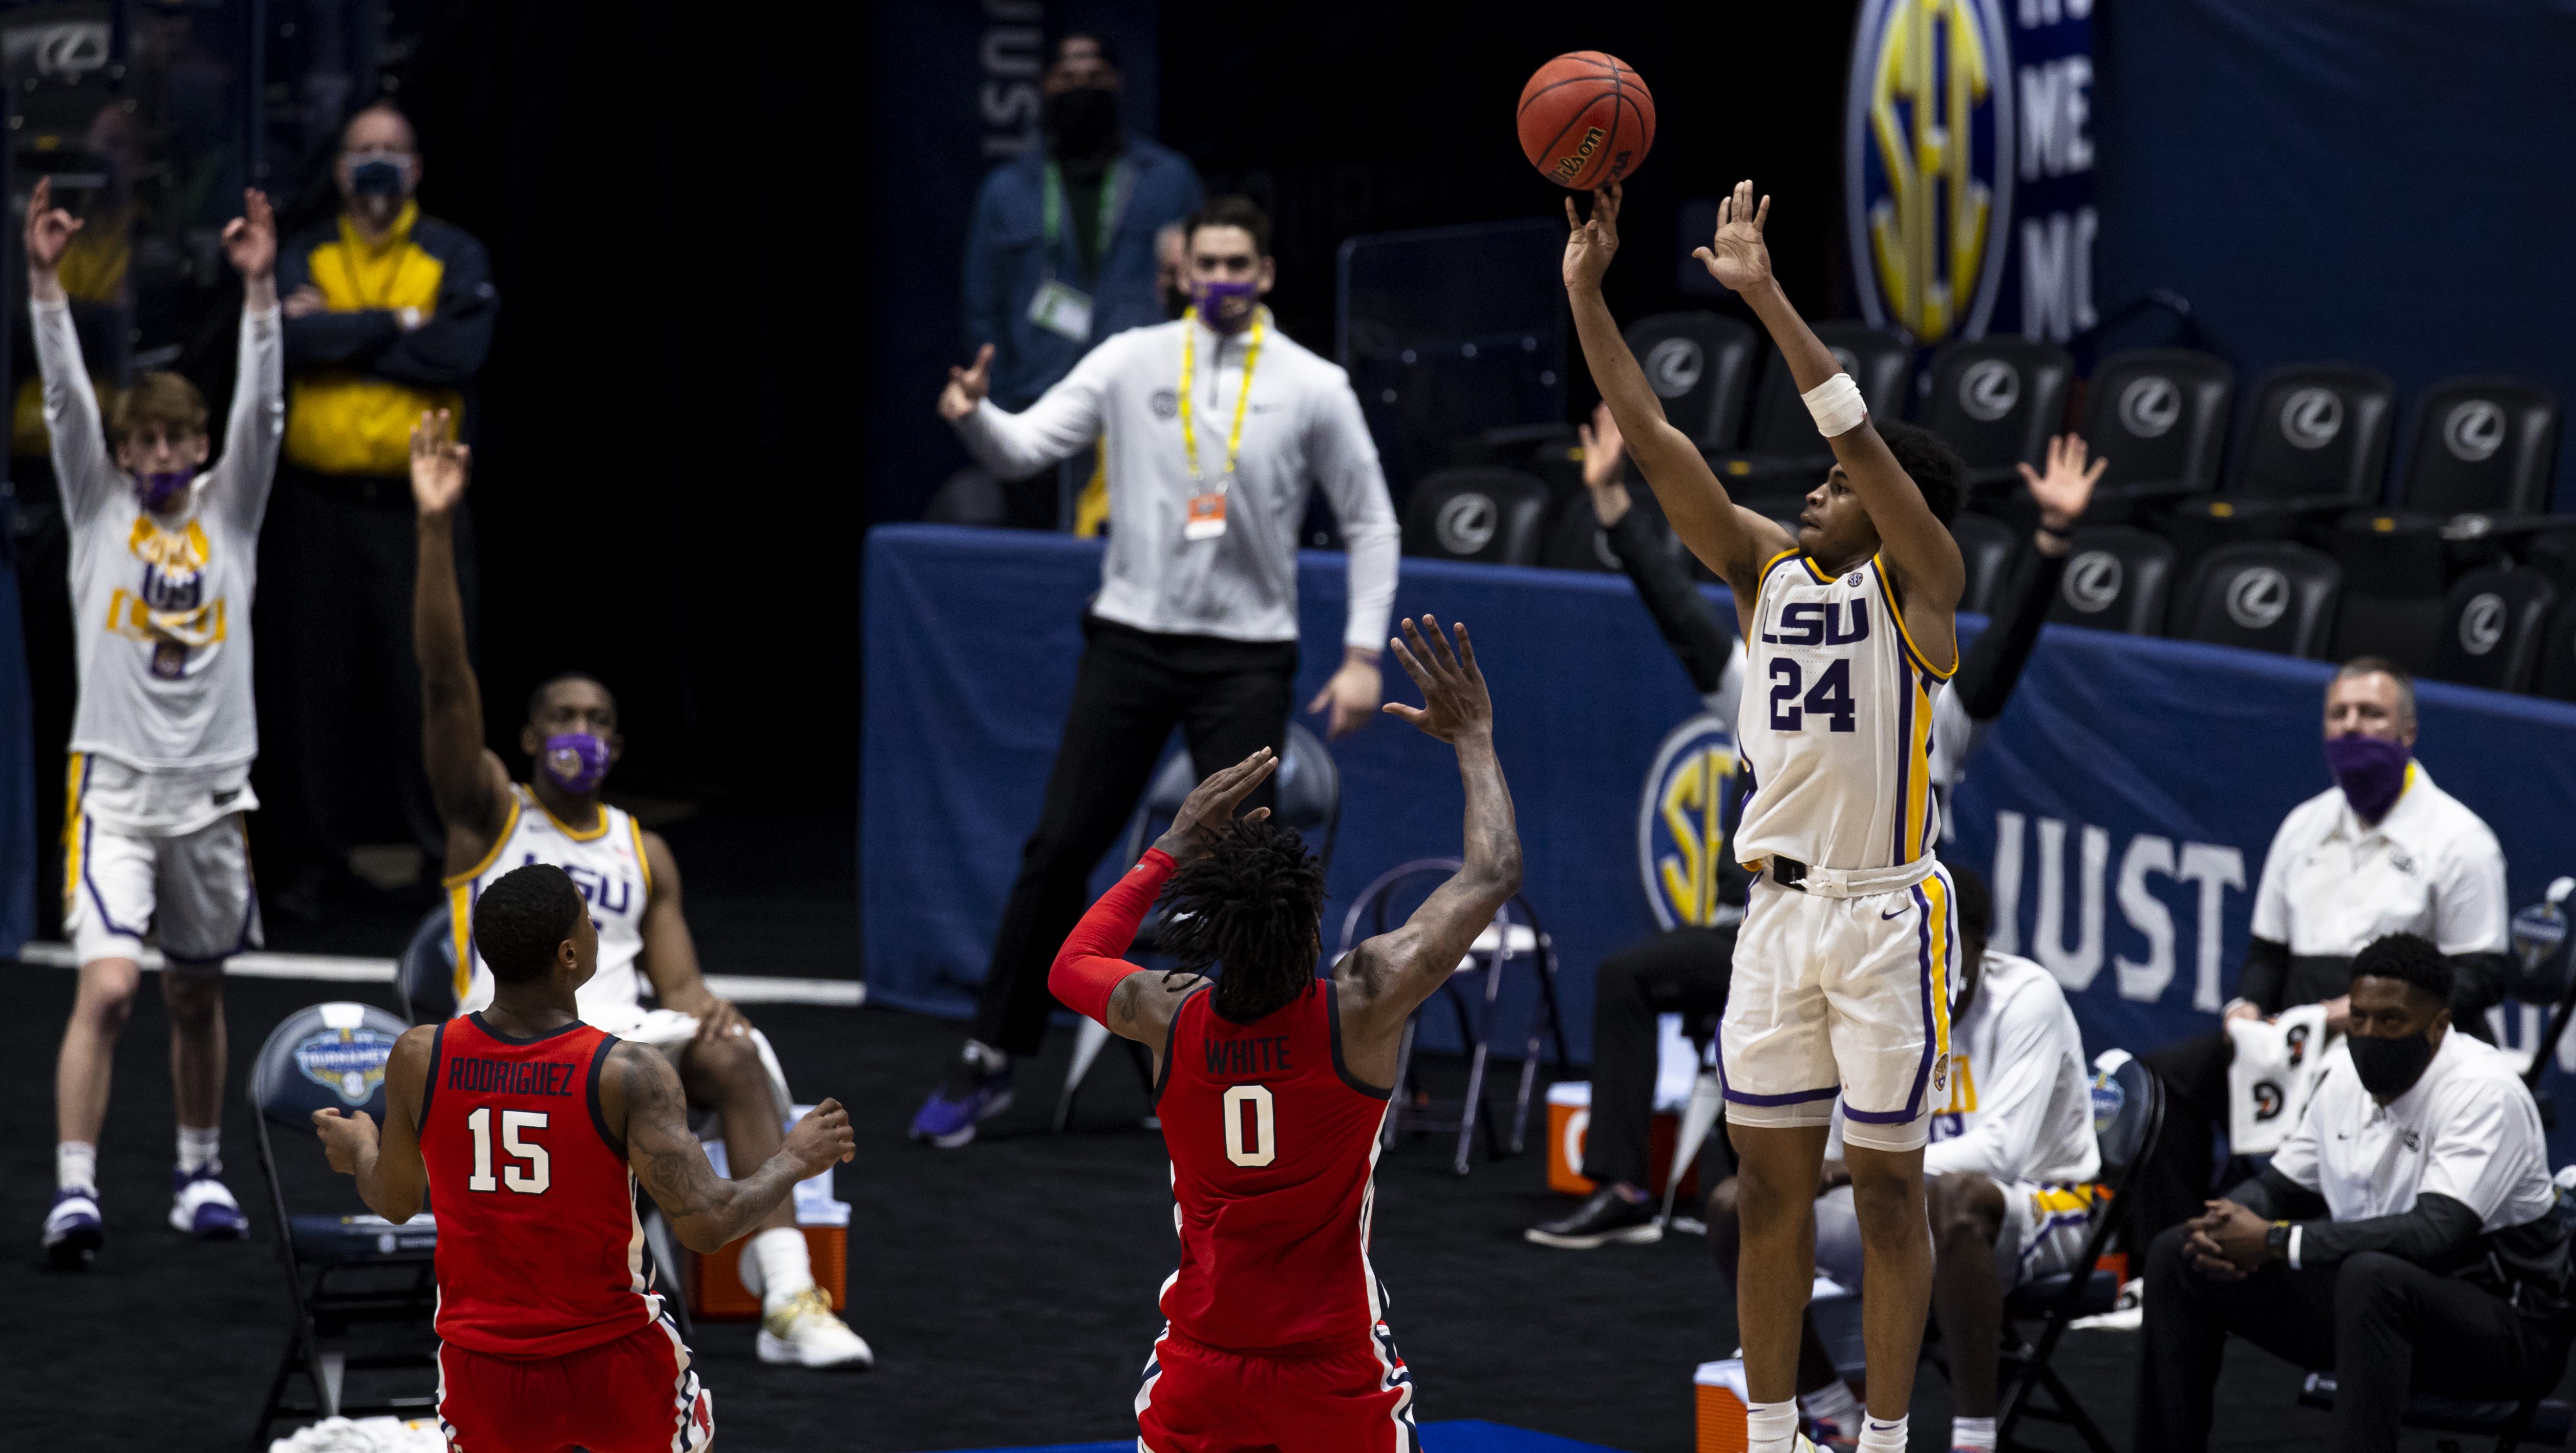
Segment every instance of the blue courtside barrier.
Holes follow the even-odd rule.
[[[1997,940],[2044,962],[2069,989],[2090,1048],[2150,1045],[2213,1026],[2242,954],[2261,859],[2284,813],[2328,784],[2319,743],[2324,664],[2050,625],[2012,705],[1971,767],[1945,857],[1990,871],[2005,919]],[[864,617],[867,682],[862,818],[864,928],[872,997],[948,1017],[968,1014],[1022,840],[1033,825],[1080,653],[1079,613],[1098,581],[1099,546],[1056,536],[898,525],[869,535]],[[1698,710],[1698,701],[1624,577],[1405,560],[1398,610],[1470,623],[1498,706],[1497,743],[1518,804],[1529,890],[1562,955],[1569,1040],[1578,1058],[1589,1052],[1593,968],[1604,954],[1687,909],[1709,857],[1696,774],[1724,764],[1723,739],[1704,735],[1658,751]],[[2441,784],[2486,817],[2504,843],[2517,905],[2576,864],[2576,707],[2425,684],[2419,759]],[[1390,718],[1335,746],[1346,801],[1332,875],[1333,915],[1380,870],[1408,858],[1457,852],[1463,801],[1450,752]],[[1301,622],[1308,641],[1339,642],[1344,598],[1341,557],[1316,553],[1301,561]],[[1297,699],[1317,691],[1339,653],[1308,650]],[[2536,1038],[2539,1012],[2506,1012],[2506,1043]],[[1411,694],[1390,663],[1389,692]]]

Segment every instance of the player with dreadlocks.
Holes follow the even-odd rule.
[[[1384,707],[1455,748],[1465,786],[1464,863],[1397,931],[1366,940],[1318,978],[1324,874],[1296,834],[1257,809],[1235,822],[1235,809],[1278,765],[1267,747],[1203,780],[1153,849],[1087,913],[1054,961],[1049,983],[1056,997],[1156,1055],[1156,1105],[1170,1154],[1181,1256],[1159,1299],[1167,1319],[1138,1394],[1139,1447],[1154,1453],[1212,1453],[1241,1448],[1417,1453],[1410,1376],[1382,1319],[1383,1290],[1368,1262],[1374,1166],[1405,1020],[1450,974],[1520,881],[1521,859],[1511,800],[1493,747],[1491,702],[1464,625],[1454,646],[1427,615],[1391,646],[1426,705]],[[1163,942],[1183,966],[1169,974],[1141,970],[1120,958],[1156,897],[1166,898]]]

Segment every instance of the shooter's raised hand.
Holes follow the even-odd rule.
[[[1466,626],[1455,624],[1456,646],[1454,653],[1434,617],[1426,614],[1418,623],[1406,618],[1401,624],[1406,639],[1391,642],[1397,661],[1426,696],[1421,709],[1390,701],[1384,708],[1438,739],[1455,745],[1462,736],[1492,731],[1492,707],[1489,692],[1476,661]]]
[[[1739,294],[1772,280],[1771,262],[1763,235],[1771,199],[1765,194],[1757,204],[1750,179],[1738,182],[1731,195],[1720,202],[1718,225],[1710,245],[1695,250],[1693,254],[1720,284]]]
[[[1573,196],[1564,199],[1570,231],[1562,263],[1563,283],[1569,290],[1597,289],[1619,245],[1617,221],[1622,199],[1622,189],[1615,184],[1594,192],[1588,220],[1578,217]]]
[[[1238,763],[1211,774],[1188,794],[1169,829],[1153,845],[1182,865],[1213,850],[1216,841],[1233,829],[1235,807],[1277,768],[1278,760],[1272,749],[1263,746]],[[1242,819],[1248,823],[1267,818],[1268,808],[1257,808]]]

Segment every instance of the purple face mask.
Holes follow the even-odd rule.
[[[605,775],[610,763],[609,746],[602,738],[587,732],[557,734],[547,738],[539,760],[542,769],[549,778],[566,791],[578,795],[586,795],[595,790]]]
[[[143,505],[148,511],[164,512],[192,483],[192,475],[189,470],[140,473],[136,475]]]
[[[1236,282],[1201,279],[1193,284],[1200,319],[1218,333],[1233,333],[1246,327],[1251,321],[1257,301],[1257,286],[1250,281]]]
[[[2377,823],[2391,809],[2404,788],[2410,752],[2404,744],[2356,733],[2328,739],[2324,745],[2328,767],[2356,815],[2366,822]]]

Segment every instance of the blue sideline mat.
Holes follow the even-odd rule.
[[[1606,1447],[1477,1420],[1454,1420],[1421,1424],[1420,1431],[1425,1453],[1619,1453]],[[1120,1441],[989,1450],[960,1450],[960,1453],[1134,1453],[1135,1439]]]

